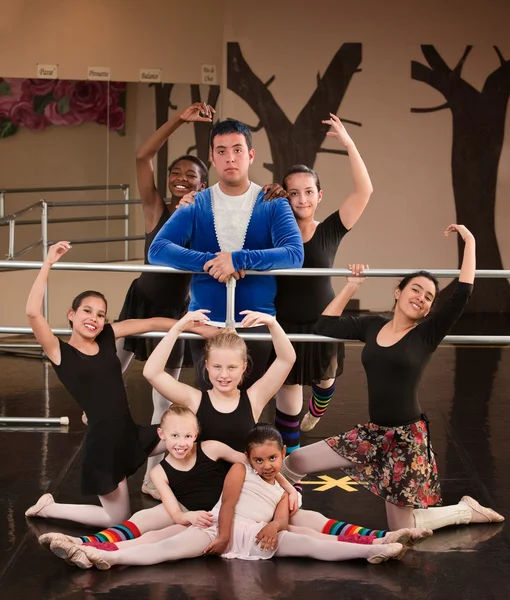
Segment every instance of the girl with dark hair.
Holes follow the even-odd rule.
[[[370,421],[347,432],[303,448],[289,456],[282,472],[292,481],[298,481],[307,473],[340,468],[374,494],[384,499],[389,527],[395,529],[406,527],[425,527],[433,530],[449,525],[464,523],[502,521],[504,517],[465,495],[457,505],[440,507],[442,502],[436,464],[429,437],[428,422],[418,401],[417,390],[422,373],[431,356],[463,311],[470,297],[475,275],[475,238],[465,226],[453,224],[446,229],[445,236],[456,231],[465,242],[462,264],[455,291],[443,306],[429,315],[437,294],[437,280],[429,273],[421,271],[406,277],[394,291],[395,307],[391,318],[381,315],[342,317],[343,310],[363,282],[363,265],[350,265],[353,275],[348,277],[346,286],[323,312],[315,327],[315,333],[335,338],[359,340],[365,343],[361,358],[367,375]]]
[[[338,117],[330,113],[330,118],[322,122],[333,127],[326,135],[336,138],[347,149],[354,186],[353,191],[331,215],[321,222],[317,221],[315,215],[323,194],[317,173],[305,165],[295,165],[284,175],[283,186],[287,193],[289,203],[296,219],[303,239],[305,268],[331,268],[341,241],[363,214],[373,190],[369,175],[357,148]],[[285,383],[277,395],[276,425],[282,434],[289,453],[299,447],[299,417],[303,404],[303,384],[313,387],[308,411],[301,423],[301,430],[310,431],[324,414],[335,391],[335,379],[343,372],[344,346],[340,343],[294,343],[297,359]],[[330,276],[279,276],[277,285],[276,308],[277,317],[286,333],[312,333],[314,324],[324,309],[335,296]]]
[[[88,416],[88,424],[84,444],[81,481],[83,494],[98,494],[101,506],[56,504],[51,494],[44,494],[37,503],[26,511],[25,516],[68,519],[89,525],[110,526],[127,518],[131,513],[126,479],[135,472],[151,454],[159,454],[164,451],[164,443],[159,439],[156,425],[142,427],[133,422],[127,400],[120,363],[116,353],[115,338],[158,330],[165,331],[175,324],[176,320],[160,317],[127,320],[110,324],[106,320],[107,305],[103,295],[98,292],[88,291],[81,294],[74,300],[68,316],[73,332],[67,344],[56,337],[41,312],[41,306],[50,269],[70,248],[70,242],[61,241],[51,247],[27,299],[26,314],[34,334],[62,383]],[[214,328],[202,327],[204,335],[215,334]]]
[[[400,558],[404,550],[402,543],[356,544],[342,542],[304,528],[293,530],[289,523],[289,503],[287,494],[277,481],[285,454],[285,447],[278,431],[270,425],[262,424],[255,427],[248,436],[246,454],[248,463],[235,463],[226,477],[221,498],[211,511],[211,524],[207,526],[194,525],[175,535],[156,542],[124,548],[111,552],[93,546],[64,543],[64,559],[82,568],[89,568],[93,565],[103,571],[114,565],[148,565],[196,557],[206,554],[217,554],[224,558],[250,560],[268,559],[274,556],[293,557],[305,557],[328,561],[339,561],[364,558],[371,563],[379,563],[390,558]]]
[[[205,189],[208,184],[208,171],[206,165],[197,157],[190,155],[180,156],[171,163],[168,169],[168,189],[170,193],[170,199],[163,199],[155,186],[153,167],[153,160],[160,149],[174,132],[185,123],[196,122],[210,123],[215,110],[207,104],[196,102],[170,119],[146,140],[137,151],[136,160],[137,181],[145,222],[145,235],[144,264],[148,264],[148,250],[157,233],[170,217],[181,198],[189,192]],[[190,274],[151,273],[146,272],[131,283],[119,316],[119,321],[136,318],[165,317],[179,319],[185,314],[189,300]],[[134,356],[138,360],[145,361],[159,340],[153,338],[117,339],[117,350],[124,373]],[[184,355],[185,340],[179,340],[167,362],[166,368],[175,378],[179,377]],[[149,458],[141,491],[159,500],[159,495],[149,477],[150,470],[162,459],[161,455]],[[153,409],[152,423],[157,425],[170,403],[155,390],[152,391]]]

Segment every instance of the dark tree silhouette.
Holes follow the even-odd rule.
[[[245,101],[259,118],[259,123],[250,129],[255,132],[265,128],[269,141],[273,163],[264,163],[264,167],[271,171],[275,182],[281,182],[284,173],[291,165],[301,163],[313,167],[318,152],[346,154],[344,150],[333,150],[320,148],[330,127],[321,123],[329,114],[337,112],[349,84],[354,74],[361,71],[362,47],[361,43],[346,43],[342,45],[333,58],[322,76],[318,72],[316,89],[296,119],[295,123],[291,123],[270,92],[269,87],[275,79],[274,75],[265,83],[254,73],[242,55],[239,43],[230,41],[227,45],[227,87]],[[361,124],[343,119],[352,124]]]
[[[193,122],[196,144],[188,148],[186,153],[188,154],[194,150],[196,150],[196,155],[210,168],[209,151],[209,136],[212,125],[207,128],[203,122]],[[210,105],[212,108],[216,108],[217,103],[220,92],[220,85],[209,85],[208,97],[206,103]],[[198,84],[191,84],[191,95],[192,103],[201,102],[200,87]]]
[[[441,93],[446,101],[441,105],[430,108],[411,108],[413,113],[424,113],[447,109],[451,109],[453,124],[452,175],[457,221],[467,226],[477,238],[477,265],[479,269],[503,269],[502,262],[495,230],[495,208],[498,168],[503,144],[506,112],[510,95],[510,61],[504,59],[498,48],[494,48],[500,61],[500,66],[488,76],[480,92],[461,78],[462,67],[472,48],[468,45],[455,68],[450,69],[433,45],[422,45],[421,49],[429,66],[412,60],[411,73],[412,79],[426,83]],[[479,312],[510,312],[510,287],[507,279],[479,279],[476,284],[468,310]],[[461,255],[462,243],[459,239],[459,263]]]
[[[171,104],[170,97],[174,84],[168,84],[159,83],[155,84],[149,84],[155,88],[156,130],[163,125],[168,119],[168,108],[176,110],[177,106]],[[157,166],[156,186],[161,197],[165,199],[167,192],[167,176],[168,154],[168,143],[165,143],[158,152],[157,157]]]

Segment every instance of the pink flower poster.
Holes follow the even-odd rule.
[[[109,130],[116,131],[121,135],[125,135],[125,124],[126,84],[118,82],[90,81],[76,81],[33,79],[0,78],[0,139],[14,135],[20,126],[35,131],[40,131],[51,125],[68,126],[76,126],[88,121],[109,126]]]

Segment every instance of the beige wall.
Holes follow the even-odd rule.
[[[501,0],[423,3],[395,0],[390,3],[368,0],[348,4],[327,0],[311,3],[304,0],[229,4],[219,0],[194,3],[194,31],[182,24],[182,6],[168,1],[51,2],[6,2],[0,29],[0,76],[32,76],[35,62],[58,62],[60,77],[82,77],[86,66],[110,64],[115,79],[136,81],[139,67],[163,66],[166,82],[198,82],[197,70],[204,61],[222,65],[226,41],[239,41],[246,60],[261,80],[277,77],[269,89],[292,122],[315,89],[317,72],[322,72],[343,42],[363,43],[362,71],[354,76],[338,113],[340,117],[362,121],[362,128],[348,127],[368,166],[376,190],[365,214],[343,243],[335,265],[343,266],[350,261],[365,261],[375,268],[405,267],[446,268],[456,267],[456,243],[442,238],[443,227],[455,219],[450,166],[452,131],[450,111],[412,115],[410,108],[442,104],[443,98],[429,86],[411,80],[410,60],[424,61],[419,45],[432,42],[451,67],[458,61],[467,43],[475,45],[463,69],[464,78],[478,90],[499,62],[491,46],[498,45],[505,56],[510,58],[508,2]],[[106,168],[106,128],[90,124],[75,129],[54,127],[41,134],[22,132],[0,144],[0,185],[55,185],[55,176],[32,179],[35,166],[48,158],[38,144],[45,138],[53,145],[52,167],[67,166],[57,172],[58,184],[105,182],[132,182],[134,197],[134,149],[154,129],[154,104],[148,86],[134,84],[128,88],[127,137],[109,134],[109,164]],[[316,165],[325,193],[319,213],[321,218],[335,210],[351,189],[347,158],[319,153]],[[510,237],[507,233],[510,211],[510,119],[507,119],[507,135],[501,159],[497,196],[497,232],[504,266],[510,269]],[[361,297],[362,308],[388,309],[394,280],[376,280],[363,287]],[[218,115],[240,118],[253,125],[258,120],[248,105],[226,89],[224,72]],[[260,183],[271,181],[271,174],[261,165],[270,158],[265,131],[253,134],[257,155],[251,178]],[[178,131],[171,143],[170,156],[186,151],[191,130],[189,126]],[[176,91],[179,105],[189,102],[189,85]],[[141,232],[142,222],[138,209],[132,233]],[[334,148],[334,141],[327,140],[325,147]],[[100,18],[91,38],[92,25]]]
[[[226,40],[239,42],[245,59],[263,82],[276,75],[269,89],[292,123],[315,89],[317,72],[323,73],[334,54],[343,42],[361,42],[363,46],[362,71],[354,75],[338,113],[342,117],[362,122],[362,128],[347,126],[368,166],[375,190],[370,204],[361,220],[343,242],[334,266],[342,267],[351,262],[366,262],[375,268],[455,268],[457,264],[456,241],[442,237],[445,226],[455,220],[450,163],[452,136],[450,110],[428,114],[411,114],[410,107],[427,107],[442,104],[445,98],[427,85],[411,80],[411,60],[424,61],[419,44],[432,43],[452,68],[460,58],[467,43],[475,45],[463,70],[464,78],[479,90],[489,73],[500,66],[492,45],[498,45],[506,58],[510,58],[510,40],[507,27],[510,17],[510,6],[504,1],[444,2],[440,0],[424,3],[399,0],[388,3],[368,0],[348,4],[330,0],[312,3],[303,1],[275,3],[263,0],[256,5],[233,5],[226,31]],[[336,209],[352,188],[347,157],[319,153],[315,167],[320,176],[325,195],[318,214],[322,219]],[[501,160],[497,200],[498,237],[505,267],[510,269],[510,237],[507,232],[510,218],[510,119],[507,119],[506,143]],[[390,308],[394,280],[379,279],[364,286],[360,292],[361,306],[375,310]],[[222,112],[253,124],[257,121],[256,114],[237,96],[228,90],[223,96]],[[263,130],[253,136],[257,155],[252,177],[257,181],[269,181],[270,173],[261,165],[269,156],[267,137]],[[279,51],[261,35],[255,34],[266,29],[268,13]],[[336,148],[334,141],[328,139],[323,147]]]
[[[0,74],[5,77],[35,77],[36,64],[58,64],[60,79],[85,79],[88,66],[110,66],[113,80],[122,81],[139,81],[139,69],[162,68],[163,81],[200,83],[200,64],[215,64],[221,70],[222,42],[222,0],[196,0],[190,5],[172,0],[76,0],[0,0]]]

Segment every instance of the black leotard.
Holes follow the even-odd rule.
[[[432,354],[461,314],[471,295],[472,285],[458,281],[454,293],[443,306],[421,322],[394,344],[388,347],[380,346],[376,340],[378,333],[391,319],[381,315],[354,317],[343,317],[320,316],[314,329],[317,334],[342,339],[352,339],[366,342],[362,354],[362,361],[367,375],[370,421],[383,426],[398,426],[418,420],[423,412],[418,401],[417,390],[422,373]]]
[[[176,498],[187,510],[210,510],[215,506],[221,495],[225,478],[225,469],[221,462],[210,459],[202,450],[201,443],[197,443],[196,452],[196,464],[188,471],[181,471],[174,468],[164,459],[160,463],[166,474],[170,487]]]

